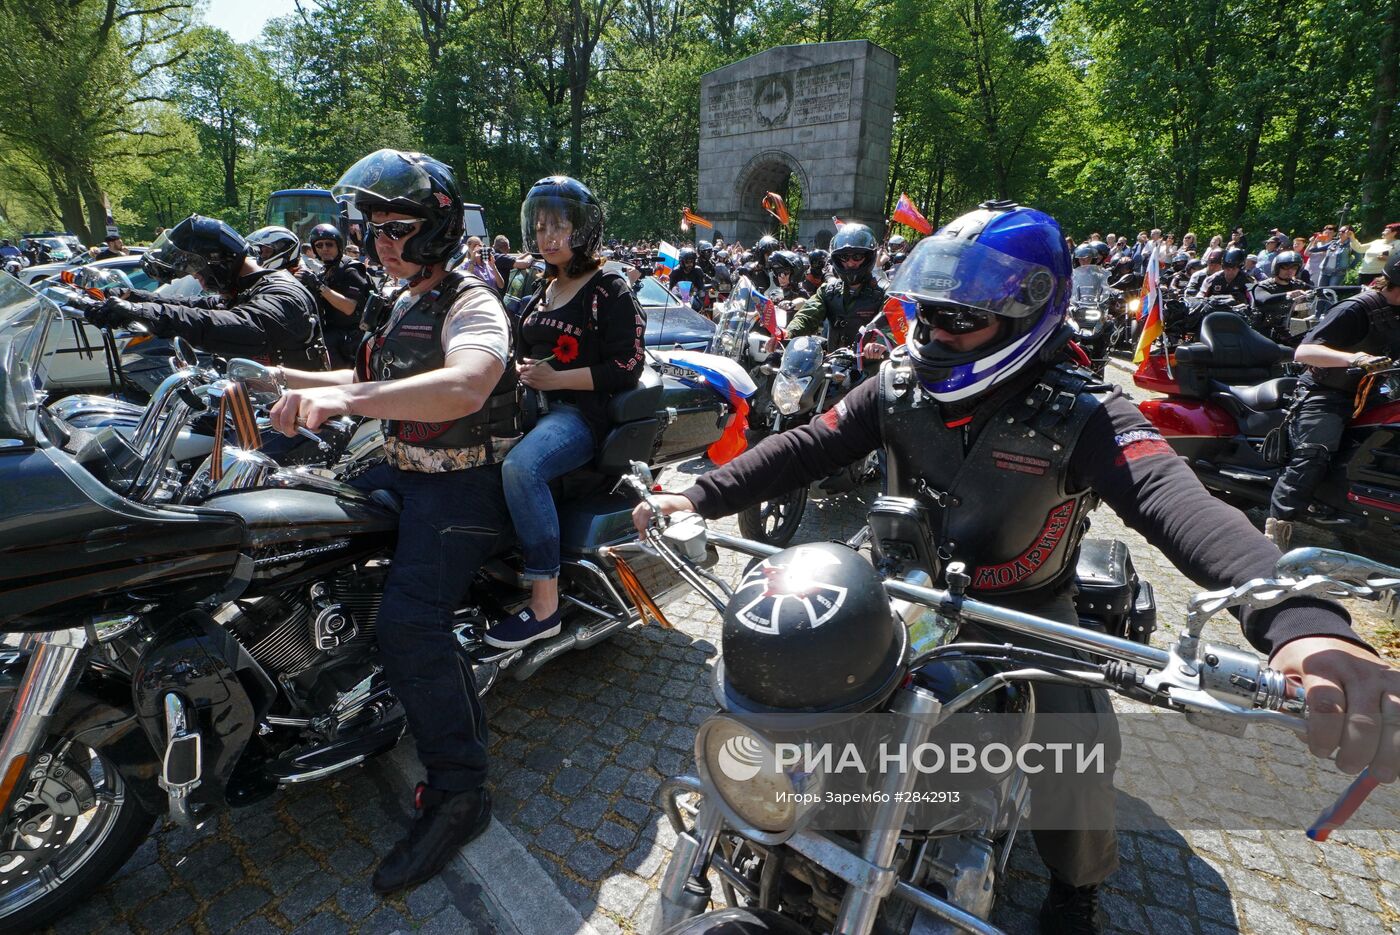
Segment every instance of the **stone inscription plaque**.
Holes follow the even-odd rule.
[[[703,103],[702,121],[704,130],[708,136],[724,136],[778,128],[807,126],[850,119],[854,61],[846,61],[813,66],[715,85],[706,91]]]

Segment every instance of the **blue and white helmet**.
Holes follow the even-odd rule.
[[[1042,353],[1062,340],[1071,280],[1071,255],[1058,222],[1045,213],[1008,202],[985,202],[976,210],[963,215],[918,243],[898,270],[886,291],[915,301],[919,313],[906,341],[910,359],[926,391],[940,402],[965,401],[985,393],[1043,359]],[[964,353],[931,339],[932,316],[941,312],[983,318],[994,316],[1005,320],[1002,334],[990,343]]]

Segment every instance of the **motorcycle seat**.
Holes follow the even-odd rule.
[[[1236,369],[1267,368],[1291,356],[1292,350],[1280,345],[1254,330],[1246,319],[1232,313],[1216,312],[1206,316],[1201,325],[1199,337],[1207,352],[1207,360],[1198,360],[1197,363],[1207,363],[1212,367]]]
[[[1297,377],[1281,377],[1251,386],[1240,386],[1224,385],[1223,390],[1246,408],[1255,412],[1262,412],[1283,408],[1292,398],[1297,382]]]

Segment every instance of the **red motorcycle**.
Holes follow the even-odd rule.
[[[1213,493],[1240,508],[1267,507],[1275,481],[1287,461],[1286,446],[1279,444],[1298,378],[1287,374],[1293,351],[1252,330],[1247,321],[1232,313],[1213,313],[1203,320],[1197,342],[1178,345],[1172,357],[1153,355],[1143,361],[1133,379],[1137,386],[1166,395],[1138,403],[1140,410]],[[1400,553],[1400,398],[1393,370],[1372,374],[1362,412],[1350,422],[1341,447],[1314,496],[1314,508],[1299,521],[1325,529],[1377,556]]]

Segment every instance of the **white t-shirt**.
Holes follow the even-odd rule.
[[[1400,239],[1387,241],[1382,238],[1378,238],[1365,245],[1363,261],[1358,269],[1359,274],[1378,274],[1382,272],[1386,261],[1391,251],[1400,243]]]

